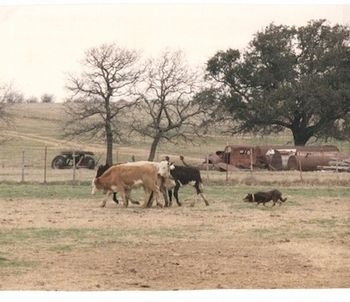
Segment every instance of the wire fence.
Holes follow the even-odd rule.
[[[0,182],[27,183],[35,182],[44,184],[57,183],[71,183],[75,184],[90,183],[96,174],[96,167],[93,169],[82,168],[80,161],[71,161],[70,165],[61,169],[53,168],[52,163],[55,157],[60,154],[62,149],[44,146],[46,147],[34,147],[16,151],[11,154],[0,151]],[[278,184],[287,186],[295,184],[314,185],[350,185],[350,173],[340,173],[332,171],[327,172],[321,171],[310,172],[296,171],[273,171],[257,169],[251,164],[249,169],[229,171],[222,172],[210,170],[209,165],[201,171],[203,182],[207,184],[233,185],[237,184],[254,185],[265,185]],[[128,153],[123,153],[118,148],[114,152],[115,162],[124,162],[134,160],[146,160],[146,156],[136,155]],[[96,166],[106,161],[103,152],[95,152],[94,157]],[[163,159],[166,154],[158,153],[155,160],[158,161]],[[76,158],[76,154],[72,153],[72,158]],[[190,164],[196,165],[198,163],[190,162]],[[180,161],[175,164],[182,164]]]

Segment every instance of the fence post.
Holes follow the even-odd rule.
[[[250,152],[250,165],[251,177],[253,177],[253,150],[251,147]]]
[[[336,160],[336,170],[337,182],[339,182],[339,174],[338,171],[339,173],[338,162],[338,157]]]
[[[22,184],[24,181],[25,165],[25,152],[23,149],[22,154],[22,167],[21,180]]]
[[[43,183],[46,184],[47,182],[47,146],[45,146],[44,153],[44,179]]]
[[[209,153],[207,153],[206,164],[206,173],[207,175],[206,174],[207,178],[207,185],[209,182]]]
[[[298,158],[297,157],[297,161],[299,165],[300,177],[301,182],[303,182],[302,172],[302,168],[300,159]]]
[[[228,182],[228,159],[226,162],[226,182]]]
[[[75,156],[75,152],[73,149],[73,185],[75,185],[76,175],[76,169]]]

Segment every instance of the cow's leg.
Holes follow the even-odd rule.
[[[120,194],[122,198],[123,201],[123,205],[126,209],[128,206],[128,191],[124,189],[123,188],[120,192]]]
[[[153,191],[149,191],[149,196],[148,200],[147,207],[150,208],[152,207],[154,198],[155,198],[154,193]]]
[[[119,202],[117,198],[117,193],[115,192],[113,192],[113,201],[117,204],[119,204]]]
[[[169,202],[167,190],[165,189],[164,191],[162,190],[163,197],[165,205],[165,207],[169,207],[170,206],[170,202]]]
[[[209,204],[209,203],[205,197],[203,191],[201,190],[199,181],[196,181],[195,186],[195,188],[198,196],[199,194],[201,198],[202,198],[206,205],[207,207]]]
[[[190,207],[194,207],[197,202],[198,204],[198,194],[193,194],[191,199],[194,200],[190,203]]]
[[[174,194],[173,192],[176,201],[178,205],[179,206],[183,205],[179,202],[178,196],[178,192],[180,187],[180,184],[177,180],[176,183],[174,190]]]
[[[142,206],[144,208],[148,208],[152,207],[153,201],[153,191],[151,191],[145,188],[144,190],[145,192],[145,198],[144,202]]]
[[[160,188],[161,191],[163,196],[164,202],[165,207],[169,207],[169,202],[167,189],[163,184]]]
[[[132,204],[136,204],[139,205],[140,203],[140,202],[135,200],[131,198],[131,189],[128,189],[127,192],[128,199]]]
[[[108,199],[112,193],[113,192],[109,191],[106,193],[106,196],[103,200],[100,206],[101,208],[102,206],[102,208],[106,206],[106,203]]]
[[[169,207],[173,206],[172,205],[172,190],[168,190],[169,202]]]
[[[163,208],[163,203],[162,205],[159,201],[159,190],[158,186],[155,185],[151,190],[150,192],[150,196],[148,202],[148,207],[152,207],[153,201],[154,198],[156,201],[156,205],[159,207]]]
[[[157,206],[162,208],[164,207],[162,203],[160,201],[159,194],[159,190],[155,190],[157,191],[154,191],[154,193],[156,201]],[[163,194],[164,196],[164,191]],[[167,202],[166,200],[165,203]]]

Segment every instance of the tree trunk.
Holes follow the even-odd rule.
[[[304,146],[307,142],[312,136],[312,134],[306,129],[301,129],[297,128],[299,129],[291,129],[293,134],[294,142],[294,143],[296,146],[301,145],[299,146]]]
[[[152,143],[150,152],[149,156],[148,161],[152,161],[154,160],[157,148],[158,145],[160,140],[160,136],[156,136],[153,141]]]
[[[111,165],[113,164],[113,135],[111,123],[111,114],[109,98],[107,98],[106,100],[105,98],[106,116],[105,126],[106,136],[106,148],[107,146],[106,155],[106,164]]]
[[[106,148],[107,146],[106,153],[106,164],[111,165],[113,164],[113,136],[112,131],[110,126],[109,124],[109,128],[106,124]]]

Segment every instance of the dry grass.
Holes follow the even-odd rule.
[[[266,207],[243,203],[241,199],[244,187],[209,187],[206,193],[212,204],[207,208],[201,201],[193,208],[188,206],[191,201],[185,201],[184,206],[167,209],[142,209],[136,206],[126,209],[117,207],[110,201],[105,209],[98,208],[99,201],[95,199],[63,198],[38,199],[34,198],[0,198],[0,205],[2,209],[0,239],[0,289],[5,290],[153,290],[239,288],[336,288],[347,287],[350,281],[349,216],[349,195],[336,197],[336,189],[319,189],[322,196],[315,194],[317,189],[282,190],[288,195],[288,201],[280,207]],[[180,194],[184,198],[191,195],[189,190]]]

